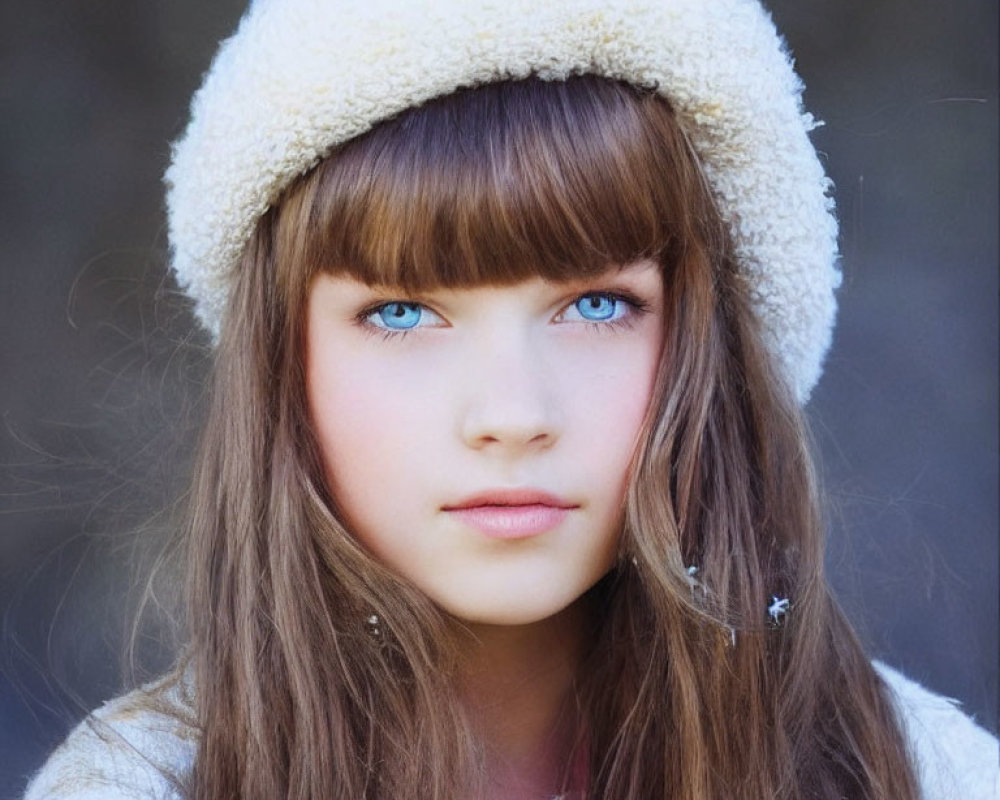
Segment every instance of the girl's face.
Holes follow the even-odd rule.
[[[657,264],[640,262],[577,282],[553,283],[537,278],[510,286],[432,291],[415,295],[341,276],[319,275],[310,287],[307,316],[307,388],[309,405],[329,484],[347,525],[378,559],[422,590],[442,608],[466,622],[515,625],[540,621],[566,608],[608,572],[615,558],[629,469],[653,387],[663,341],[663,282]]]

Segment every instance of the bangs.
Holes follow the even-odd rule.
[[[699,169],[665,99],[619,82],[593,76],[576,76],[561,82],[532,78],[465,89],[411,109],[339,147],[306,178],[311,233],[305,254],[311,270],[350,275],[367,283],[397,286],[412,290],[510,284],[535,276],[556,280],[592,275],[642,259],[663,259],[664,251],[683,234],[691,204],[685,196],[701,185]]]

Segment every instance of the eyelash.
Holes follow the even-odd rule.
[[[581,293],[564,306],[557,316],[562,315],[568,309],[584,298],[595,296],[625,303],[629,308],[628,312],[620,317],[605,321],[577,320],[577,324],[583,323],[590,329],[605,333],[631,328],[640,316],[648,312],[649,304],[631,292],[619,290],[596,290]],[[429,310],[424,304],[400,299],[393,299],[372,304],[366,307],[356,315],[355,321],[367,335],[377,335],[386,340],[400,341],[418,327],[406,329],[392,329],[372,324],[369,320],[371,316],[390,305],[399,304],[417,306]]]

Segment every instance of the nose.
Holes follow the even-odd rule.
[[[556,391],[550,375],[541,358],[528,340],[498,342],[494,339],[469,359],[466,374],[466,403],[460,419],[460,434],[466,446],[479,450],[490,450],[498,454],[514,456],[551,447],[558,440],[559,430]]]

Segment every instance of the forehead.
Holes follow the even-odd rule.
[[[582,78],[560,83],[533,80],[480,87],[436,100],[385,122],[332,153],[305,182],[307,199],[302,211],[309,231],[308,256],[309,270],[350,275],[371,285],[384,284],[416,291],[477,286],[509,286],[534,276],[559,282],[602,274],[612,266],[660,256],[683,228],[683,193],[677,180],[667,179],[677,167],[658,126],[672,124],[672,114],[663,100],[640,97],[634,89],[603,79]]]
[[[351,300],[361,302],[372,297],[419,301],[432,298],[444,301],[467,300],[486,303],[501,297],[518,295],[526,299],[536,298],[543,303],[555,296],[610,290],[615,287],[634,290],[646,294],[653,300],[663,292],[663,270],[656,261],[645,259],[622,265],[612,265],[599,272],[556,279],[535,275],[508,282],[490,282],[457,286],[443,285],[418,289],[383,282],[369,283],[346,271],[331,271],[320,273],[313,278],[311,287],[324,286],[336,293],[341,301],[349,305]]]
[[[509,289],[520,289],[540,291],[553,290],[563,291],[580,289],[617,281],[651,283],[662,277],[663,269],[657,260],[651,259],[639,259],[623,264],[610,264],[592,269],[568,271],[564,274],[553,274],[543,269],[505,276],[501,278],[485,277],[482,281],[430,282],[415,287],[406,283],[381,280],[370,281],[363,276],[356,275],[349,267],[325,269],[321,274],[344,279],[356,285],[376,292],[387,293],[401,291],[410,293],[443,295],[474,294],[485,296],[502,292]]]

